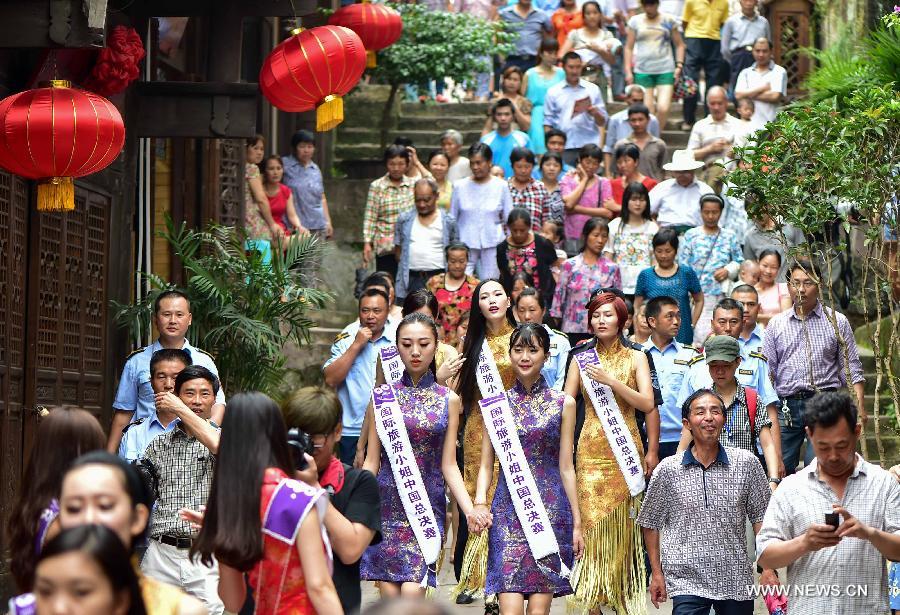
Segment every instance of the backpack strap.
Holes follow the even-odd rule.
[[[758,405],[758,395],[756,389],[746,386],[744,388],[747,402],[748,412],[750,422],[751,434],[757,435],[755,432],[755,422]]]

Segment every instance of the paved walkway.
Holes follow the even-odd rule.
[[[439,585],[435,599],[451,613],[457,613],[471,615],[483,613],[483,602],[477,602],[470,605],[456,605],[450,597],[450,592],[454,585],[453,568],[449,564],[449,560],[445,558],[445,564],[440,573],[438,579]],[[378,593],[372,582],[364,582],[362,586],[362,592],[363,612],[365,607],[378,599]],[[647,615],[670,615],[672,611],[672,605],[671,600],[666,602],[658,610],[647,600]],[[564,598],[558,598],[553,601],[550,615],[566,615],[566,604]],[[754,615],[767,615],[768,612],[761,600],[757,600]],[[604,609],[602,613],[611,615],[615,612],[611,609]]]

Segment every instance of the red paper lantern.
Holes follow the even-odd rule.
[[[375,4],[365,1],[363,3],[345,6],[337,10],[329,20],[329,24],[347,27],[359,35],[367,51],[367,66],[371,68],[376,65],[375,52],[391,45],[397,41],[401,35],[402,29],[402,18],[398,12],[381,4]]]
[[[265,97],[278,109],[289,112],[302,112],[317,109],[317,131],[329,131],[343,121],[343,108],[342,97],[356,85],[365,69],[365,49],[359,36],[347,28],[329,25],[300,31],[277,46],[264,61],[259,78],[260,89]]]
[[[0,101],[0,166],[15,174],[38,181],[37,208],[42,211],[70,211],[74,209],[74,177],[82,177],[102,170],[116,158],[124,146],[125,130],[121,114],[111,102],[94,93],[72,88],[68,81],[51,81],[50,86],[29,90],[12,95]]]

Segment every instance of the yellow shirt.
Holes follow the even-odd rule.
[[[684,33],[684,37],[720,40],[720,31],[729,14],[728,4],[727,0],[686,0],[683,12],[683,20],[687,25]]]

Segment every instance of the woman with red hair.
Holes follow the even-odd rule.
[[[622,333],[628,314],[624,301],[609,291],[592,296],[588,304],[588,326],[595,339],[575,348],[565,384],[565,393],[574,397],[581,393],[585,401],[584,422],[576,441],[576,478],[585,552],[573,571],[571,581],[576,605],[598,614],[602,604],[611,607],[618,613],[644,613],[646,608],[646,583],[640,527],[635,522],[646,467],[643,448],[635,419],[635,410],[650,413],[656,411],[648,362],[644,352],[622,345]]]

